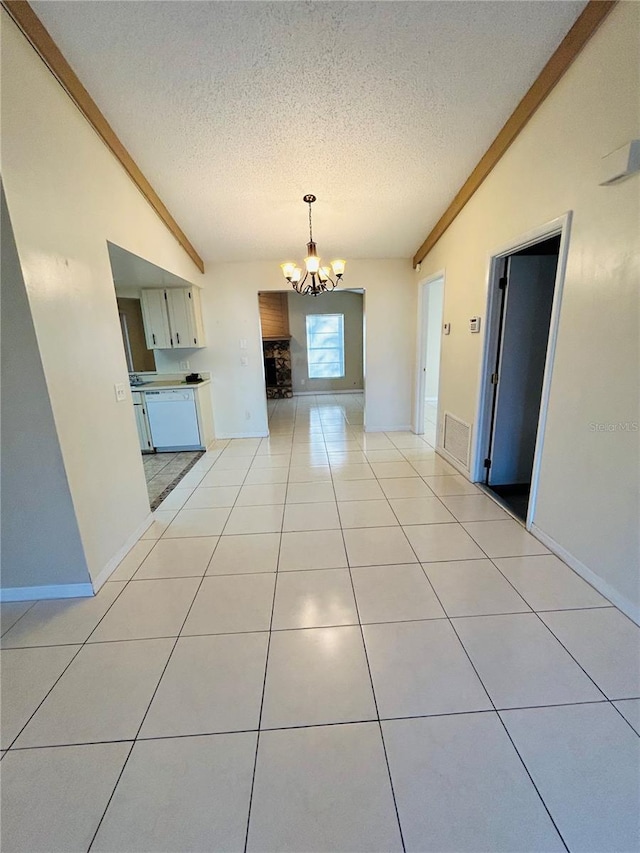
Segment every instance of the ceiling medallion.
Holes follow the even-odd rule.
[[[321,267],[316,245],[313,239],[312,228],[312,216],[311,205],[317,200],[313,194],[308,194],[303,197],[303,201],[309,205],[309,241],[307,245],[307,256],[304,261],[306,269],[303,279],[301,279],[302,271],[294,262],[287,262],[280,265],[285,277],[295,291],[303,295],[317,296],[321,293],[332,291],[342,279],[346,262],[338,259],[331,262],[334,278],[332,278],[328,267]]]

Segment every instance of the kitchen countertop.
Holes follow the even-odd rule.
[[[204,379],[199,382],[189,382],[177,380],[157,380],[147,381],[137,385],[130,385],[131,392],[141,392],[155,390],[183,390],[186,388],[195,388],[210,384],[210,379]]]

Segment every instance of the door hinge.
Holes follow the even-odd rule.
[[[505,276],[504,276],[499,279],[499,287],[502,291],[506,288],[508,281],[507,277]]]
[[[490,458],[485,458],[484,463],[484,468],[489,469],[490,469],[491,466],[491,462]]]
[[[493,385],[497,385],[498,383],[499,377],[498,373],[492,373],[491,378],[491,384]]]

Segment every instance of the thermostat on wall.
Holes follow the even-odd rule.
[[[481,318],[477,316],[470,318],[469,323],[469,329],[471,333],[480,333]]]

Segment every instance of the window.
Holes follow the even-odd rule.
[[[344,378],[344,314],[319,314],[306,316],[308,372],[309,378]]]

